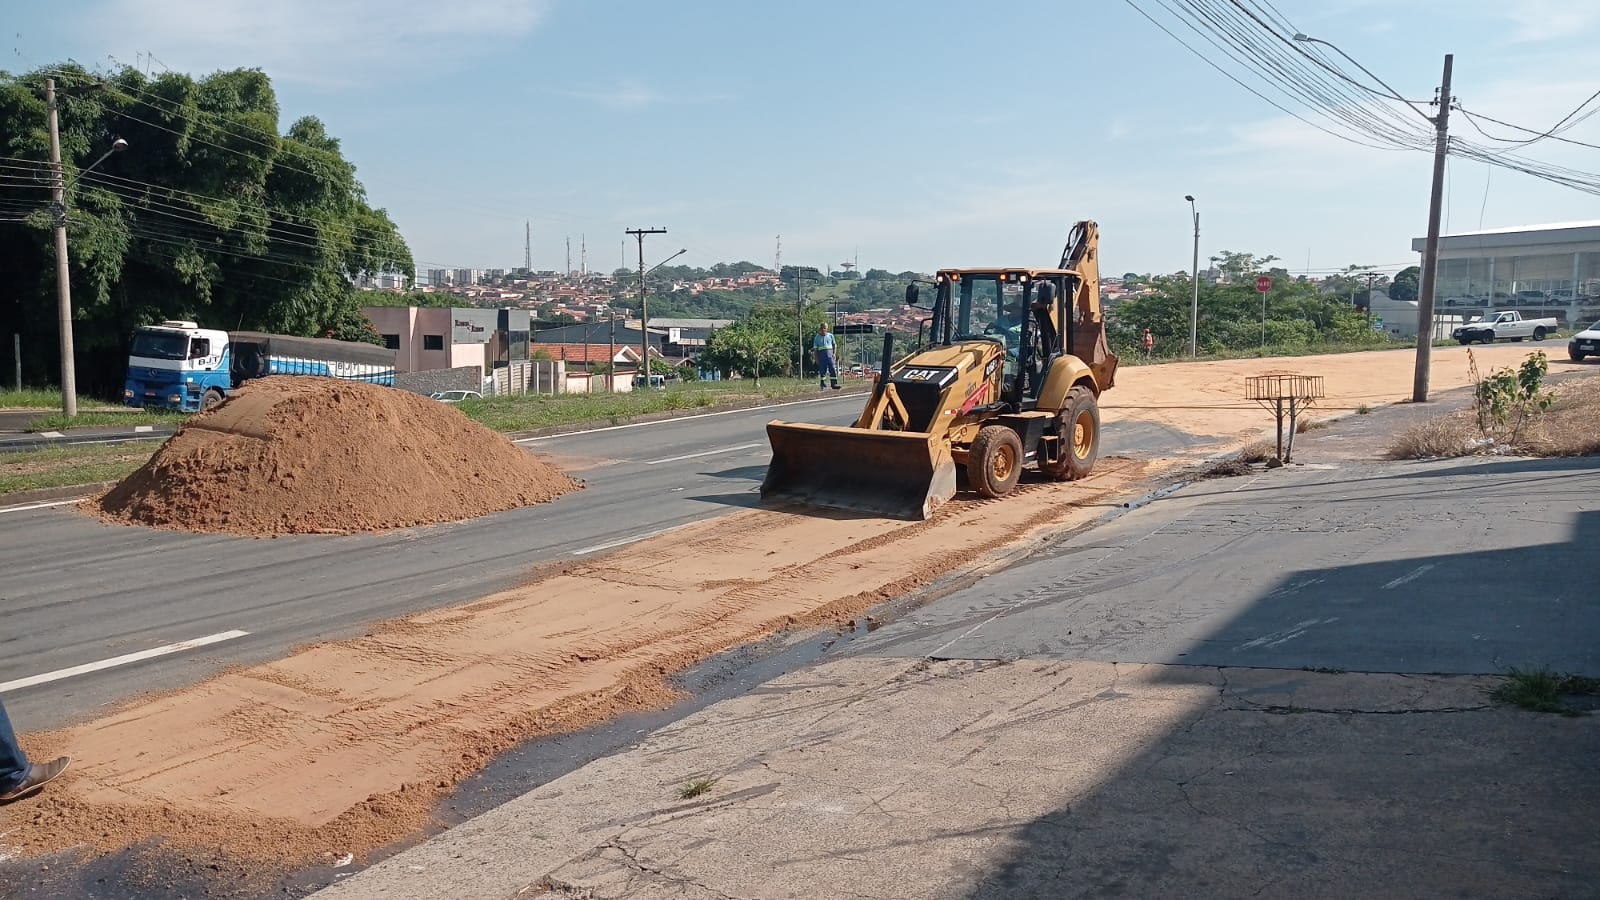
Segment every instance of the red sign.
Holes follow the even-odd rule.
[[[1272,279],[1267,276],[1259,276],[1256,280],[1256,288],[1258,292],[1265,293],[1269,292],[1272,286]]]

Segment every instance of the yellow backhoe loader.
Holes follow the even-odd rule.
[[[830,426],[772,421],[767,428],[773,456],[760,492],[764,503],[838,508],[897,518],[924,519],[957,492],[957,466],[963,467],[970,487],[983,497],[1001,497],[1013,491],[1025,466],[1033,465],[1048,478],[1067,481],[1089,475],[1099,453],[1098,395],[1112,386],[1118,359],[1107,346],[1100,305],[1096,223],[1085,221],[1075,224],[1058,268],[944,269],[936,274],[931,315],[919,328],[918,349],[893,363],[893,335],[885,334],[882,368],[863,412],[853,426]],[[919,308],[921,288],[917,281],[907,286],[907,303]]]

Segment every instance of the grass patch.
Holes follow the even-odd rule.
[[[1418,459],[1460,457],[1484,450],[1542,457],[1574,457],[1600,454],[1600,375],[1565,382],[1551,389],[1555,400],[1550,408],[1536,416],[1513,445],[1495,445],[1479,440],[1471,411],[1453,413],[1410,426],[1398,434],[1384,455],[1391,459]]]
[[[60,447],[0,455],[0,496],[31,490],[89,484],[119,480],[145,463],[160,445],[158,441],[135,442],[77,447]]]
[[[25,388],[21,391],[13,390],[0,390],[0,408],[59,409],[62,402],[62,394],[59,388]],[[116,407],[102,401],[90,398],[78,397],[78,405],[80,409],[112,409]]]
[[[1253,466],[1275,457],[1275,448],[1266,442],[1258,441],[1247,445],[1235,454],[1214,463],[1202,472],[1202,477],[1209,478],[1235,477],[1252,474]]]
[[[678,798],[684,800],[695,798],[709,792],[720,779],[710,777],[698,777],[681,786],[677,791]]]
[[[1405,427],[1394,439],[1383,455],[1390,459],[1425,459],[1458,457],[1470,454],[1473,450],[1473,426],[1467,415],[1455,413]]]
[[[1515,706],[1532,711],[1574,716],[1581,714],[1581,710],[1571,705],[1566,698],[1579,695],[1600,696],[1600,678],[1555,673],[1545,668],[1526,670],[1513,667],[1508,673],[1505,681],[1491,692],[1491,698],[1497,702]]]
[[[83,411],[70,419],[59,412],[41,416],[28,422],[24,429],[32,432],[49,431],[80,427],[109,426],[170,425],[176,427],[190,414],[175,412],[131,409],[127,412],[101,411]]]
[[[751,379],[715,382],[694,382],[672,386],[664,390],[644,390],[613,394],[519,395],[461,402],[458,407],[464,414],[495,430],[509,432],[554,426],[606,421],[617,422],[653,413],[694,410],[724,403],[815,396],[819,393],[814,380],[764,378],[758,390]]]
[[[1372,411],[1371,407],[1365,404],[1359,404],[1354,411],[1356,415],[1369,415]]]
[[[1331,427],[1331,422],[1327,420],[1301,419],[1297,421],[1296,429],[1296,433],[1301,434],[1317,430],[1325,429]]]

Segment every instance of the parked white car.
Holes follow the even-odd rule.
[[[432,399],[447,403],[459,403],[465,400],[480,400],[484,398],[480,392],[464,390],[451,390],[432,394]]]
[[[1559,324],[1556,318],[1524,319],[1518,311],[1506,311],[1491,315],[1487,315],[1454,329],[1451,335],[1462,345],[1476,342],[1489,343],[1506,339],[1519,341],[1529,338],[1539,341],[1558,330]]]
[[[1589,356],[1600,357],[1600,321],[1598,321],[1573,336],[1568,345],[1569,358],[1574,361],[1581,361]]]

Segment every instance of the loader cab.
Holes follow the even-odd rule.
[[[939,309],[948,310],[950,343],[989,340],[1005,347],[1005,382],[1002,396],[1020,406],[1037,397],[1049,362],[1062,350],[1056,322],[1061,321],[1060,299],[1064,294],[1068,273],[1018,269],[992,270],[946,270],[938,273],[939,302],[936,306],[935,325],[940,323]]]

